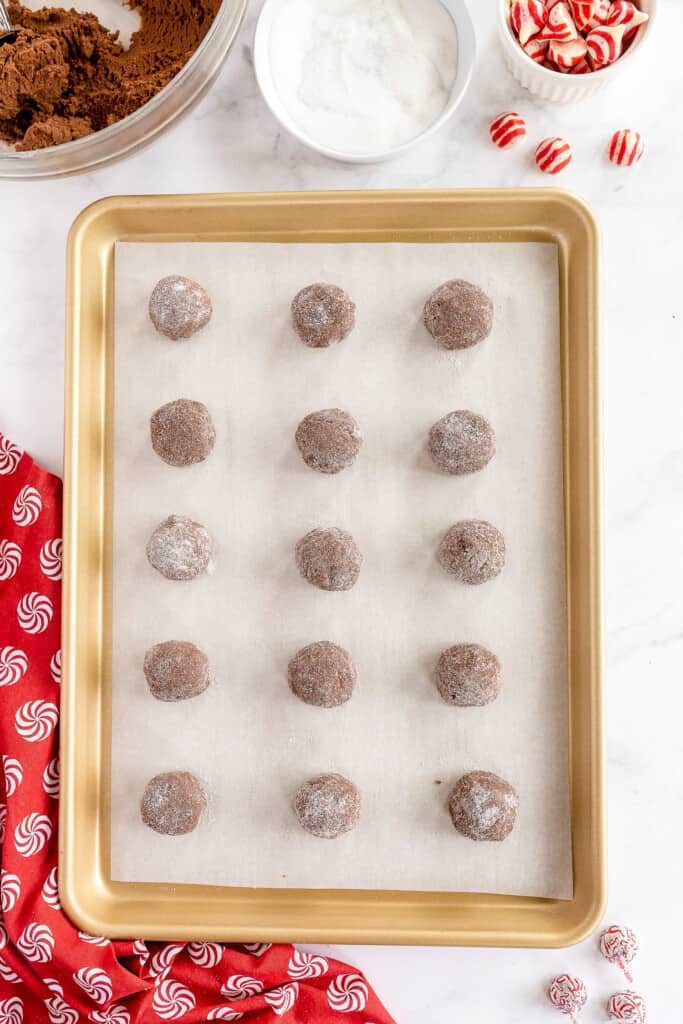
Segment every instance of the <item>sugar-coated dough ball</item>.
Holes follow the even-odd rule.
[[[462,643],[450,647],[441,654],[436,667],[436,683],[439,694],[446,703],[462,707],[487,705],[495,700],[499,695],[501,686],[501,667],[498,657],[481,645],[472,643]]]
[[[147,651],[144,660],[144,673],[151,693],[158,699],[171,702],[184,700],[197,696],[206,690],[210,682],[209,662],[207,656],[194,644],[184,641],[168,641],[157,644]]]
[[[349,413],[339,409],[330,409],[311,413],[302,420],[296,431],[295,440],[303,459],[307,466],[323,474],[335,474],[351,466],[359,452],[362,444],[362,436],[357,423]]]
[[[167,463],[177,468],[203,462],[211,453],[215,443],[215,430],[209,411],[203,403],[186,399],[179,399],[163,405],[153,413],[150,423],[151,440],[154,451]]]
[[[459,410],[448,413],[431,428],[429,435],[429,452],[436,466],[445,473],[456,475],[471,474],[484,468],[494,456],[496,448],[495,434],[489,422],[482,416],[466,410]]]
[[[174,771],[154,776],[147,784],[141,802],[141,816],[144,823],[158,833],[173,836],[183,835],[194,831],[198,824],[207,804],[206,794],[200,782],[191,773],[184,771]]]
[[[494,579],[502,570],[505,564],[506,547],[503,535],[496,527],[486,521],[472,520],[464,520],[452,526],[445,535],[438,549],[438,559],[443,568],[463,583],[477,585]]]
[[[512,832],[515,824],[519,801],[516,791],[508,782],[491,772],[473,771],[465,775],[457,782],[450,795],[449,802],[449,811],[455,829],[466,837],[476,841],[502,841]]]
[[[461,279],[454,279],[448,281],[436,289],[427,301],[424,310],[424,323],[431,335],[445,348],[451,350],[465,349],[474,346],[486,338],[491,333],[493,322],[493,305],[490,298],[477,286]]]
[[[315,283],[301,290],[292,301],[292,320],[294,328],[304,344],[313,348],[327,347],[345,339],[355,326],[355,305],[346,292],[335,285],[320,283]]]
[[[189,580],[198,577],[207,570],[212,556],[212,542],[209,534],[205,527],[186,516],[178,515],[171,515],[154,530],[147,544],[147,556],[151,565],[166,578],[172,580]]]
[[[295,553],[297,567],[304,578],[313,585],[325,591],[345,591],[351,589],[358,579],[362,563],[362,555],[351,534],[338,528],[312,530],[297,543]]]
[[[170,339],[177,340],[190,338],[208,324],[212,314],[212,304],[209,295],[201,285],[185,276],[171,275],[160,280],[154,288],[149,301],[149,316],[156,329]]]
[[[330,708],[338,706],[349,700],[353,693],[357,677],[356,669],[350,654],[344,648],[328,641],[321,641],[309,645],[299,650],[289,663],[288,670],[288,681],[291,691],[303,702],[317,707]]]
[[[333,839],[353,829],[359,821],[361,806],[361,796],[355,785],[339,774],[322,774],[305,782],[297,791],[294,801],[294,809],[301,826],[310,833],[320,838]]]

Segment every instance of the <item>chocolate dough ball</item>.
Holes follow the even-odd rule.
[[[295,297],[291,305],[293,326],[303,343],[309,347],[315,348],[326,347],[344,340],[352,330],[355,324],[355,305],[344,290],[332,284],[315,283],[301,290]]]
[[[357,581],[362,563],[362,554],[350,533],[337,528],[313,530],[300,539],[296,546],[295,554],[297,566],[302,576],[311,584],[325,591],[345,591],[351,589]]]
[[[454,475],[463,475],[476,472],[484,468],[494,456],[496,448],[495,434],[490,424],[484,417],[466,410],[461,410],[448,413],[432,427],[429,434],[429,452],[436,466],[444,472]]]
[[[317,707],[330,708],[341,705],[351,698],[356,684],[357,674],[355,666],[349,653],[343,648],[329,641],[320,641],[300,649],[288,664],[288,680],[291,691],[303,702]]]
[[[156,645],[147,651],[144,660],[144,673],[151,692],[157,699],[174,702],[192,698],[204,692],[210,684],[209,661],[205,654],[192,643],[181,641],[167,641]]]
[[[323,474],[335,474],[352,465],[362,445],[362,437],[357,423],[351,415],[338,408],[311,413],[302,420],[297,429],[295,436],[296,443],[307,466]]]
[[[493,773],[482,771],[473,771],[465,775],[457,782],[450,795],[449,802],[449,811],[455,829],[463,835],[475,841],[502,841],[513,831],[519,804],[519,798],[514,788],[506,781]]]
[[[205,572],[209,565],[212,553],[212,542],[209,534],[205,527],[186,516],[171,515],[154,530],[147,544],[147,557],[152,566],[166,578],[172,580],[187,580],[196,578]]]
[[[188,339],[207,325],[212,316],[212,305],[209,295],[201,285],[185,276],[171,275],[160,280],[154,288],[149,301],[149,315],[156,330],[173,340]]]
[[[455,279],[448,281],[436,289],[429,298],[424,308],[424,322],[427,329],[437,342],[450,351],[469,348],[479,343],[490,334],[493,323],[493,305],[490,299],[479,287],[461,279]]]
[[[484,647],[478,644],[467,643],[454,645],[440,655],[436,669],[436,683],[440,695],[446,703],[457,706],[483,706],[492,702],[498,697],[501,686],[500,678],[501,668],[498,658]]]
[[[179,398],[162,406],[153,413],[150,423],[151,439],[154,450],[165,462],[173,466],[182,467],[202,462],[211,454],[214,446],[216,433],[210,414],[203,403]]]
[[[308,832],[320,838],[333,839],[353,829],[360,819],[361,797],[355,785],[339,774],[322,774],[305,782],[297,791],[294,801],[294,809],[301,826]]]
[[[201,784],[191,773],[183,771],[175,771],[157,775],[148,782],[141,801],[141,816],[144,823],[158,833],[171,836],[182,835],[192,832],[197,826],[207,803],[206,795]]]
[[[438,559],[443,568],[462,582],[471,585],[478,585],[493,579],[501,572],[505,564],[506,545],[502,533],[494,526],[488,522],[475,520],[464,520],[451,527],[445,535],[438,549]]]

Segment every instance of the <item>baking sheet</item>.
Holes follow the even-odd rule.
[[[227,885],[473,891],[565,898],[572,896],[568,763],[567,676],[562,484],[557,250],[550,245],[290,245],[234,244],[116,245],[115,450],[112,792],[112,877],[117,880],[191,882]],[[444,353],[433,344],[419,322],[423,301],[435,286],[454,275],[480,283],[494,298],[497,322],[489,341],[465,354]],[[474,844],[453,832],[445,807],[449,789],[464,770],[494,770],[516,785],[521,802],[516,830],[504,844]],[[359,688],[348,705],[329,711],[306,707],[288,693],[286,663],[299,646],[329,638],[352,651],[359,670]],[[430,676],[441,649],[468,639],[491,646],[503,662],[504,688],[498,703],[483,709],[452,709],[440,702]],[[178,840],[154,835],[138,819],[138,798],[151,774],[176,768],[190,769],[204,780],[211,795],[210,813],[195,834]],[[351,776],[364,793],[363,820],[354,832],[332,843],[302,833],[290,809],[291,794],[306,777],[328,769]],[[481,474],[451,479],[434,471],[423,446],[430,424],[453,408],[470,408],[490,417],[498,436],[498,455]],[[444,574],[434,559],[437,542],[451,523],[465,517],[489,518],[506,534],[509,561],[502,576],[481,588],[466,588]],[[181,470],[166,466],[150,449],[148,422],[154,408],[179,396],[205,401],[219,434],[213,456],[202,466]],[[217,542],[214,574],[188,584],[165,581],[145,562],[145,543],[154,526],[169,513],[188,514],[204,522]],[[330,525],[351,529],[366,557],[358,585],[346,594],[323,594],[301,580],[292,562],[295,541],[312,527]],[[205,696],[176,706],[158,703],[148,694],[141,668],[145,649],[164,639],[191,639],[208,652],[217,682]],[[348,289],[358,305],[357,327],[345,344],[314,352],[299,344],[289,325],[289,303],[296,290],[314,280],[331,280]],[[309,411],[336,406],[348,409],[360,423],[366,442],[354,468],[337,477],[321,477],[303,466],[292,439],[298,422]],[[212,323],[196,340],[176,345],[157,335],[146,317],[147,299],[156,280],[167,273],[187,273],[208,287],[215,305]]]

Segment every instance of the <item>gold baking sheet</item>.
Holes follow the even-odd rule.
[[[601,708],[601,577],[598,233],[587,207],[563,192],[380,193],[130,198],[106,200],[83,212],[70,238],[66,464],[62,831],[61,886],[64,905],[83,928],[114,936],[272,941],[562,945],[579,940],[598,923],[605,893]],[[574,899],[567,901],[489,895],[338,890],[279,890],[111,882],[109,813],[112,458],[114,245],[118,241],[193,241],[360,242],[553,242],[559,251],[565,492]]]

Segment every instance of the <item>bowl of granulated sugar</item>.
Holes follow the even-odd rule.
[[[471,79],[476,53],[475,32],[464,0],[307,0],[266,0],[257,23],[254,45],[254,69],[264,100],[281,125],[307,146],[331,158],[352,163],[373,163],[395,158],[440,129],[460,105]]]

